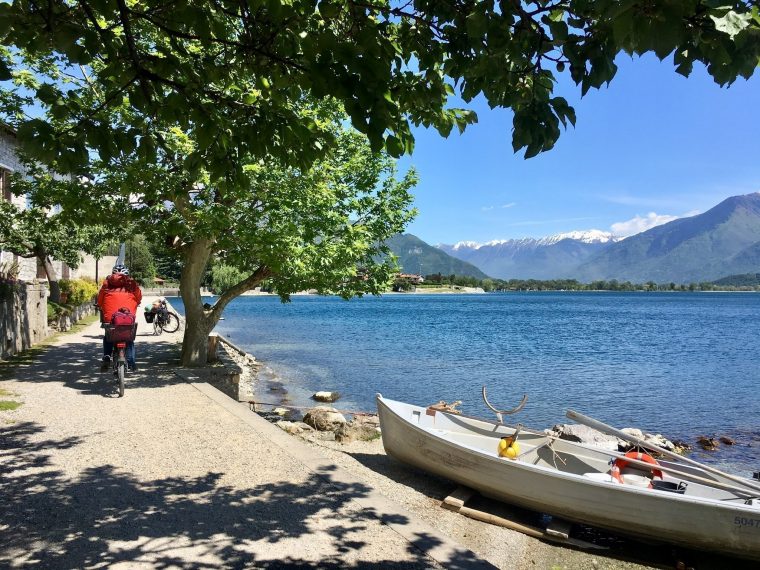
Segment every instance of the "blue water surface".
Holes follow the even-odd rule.
[[[707,458],[714,463],[724,461],[743,471],[760,471],[760,355],[758,351],[758,328],[760,324],[760,295],[735,293],[658,293],[534,292],[478,295],[390,295],[345,301],[334,297],[298,296],[285,305],[276,297],[256,296],[238,298],[230,304],[216,330],[266,363],[272,375],[283,384],[293,405],[308,405],[308,397],[317,390],[341,391],[340,409],[374,410],[374,393],[421,405],[461,399],[464,413],[493,418],[481,401],[481,386],[486,385],[491,402],[502,408],[514,407],[526,393],[529,405],[512,419],[538,429],[565,422],[564,411],[572,408],[618,427],[632,426],[692,442],[697,435],[729,435],[741,441],[733,450]]]

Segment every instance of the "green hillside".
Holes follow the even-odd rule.
[[[472,264],[459,260],[432,246],[411,234],[400,234],[390,239],[386,242],[398,259],[403,272],[425,275],[440,273],[444,275],[456,274],[462,276],[469,276],[478,279],[484,279],[488,276]]]
[[[749,274],[732,275],[719,279],[713,282],[715,285],[724,286],[747,287],[754,287],[760,285],[760,273],[747,273]]]
[[[749,273],[760,269],[760,193],[728,198],[705,213],[692,217],[675,220],[624,240],[613,245],[581,266],[573,276],[583,281],[602,279],[614,279],[640,282],[644,281],[685,283],[716,280],[722,276]]]

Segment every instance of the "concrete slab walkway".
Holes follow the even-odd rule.
[[[23,406],[0,417],[0,566],[51,568],[440,568],[482,568],[493,567],[375,492],[371,487],[206,384],[185,381],[174,373],[182,331],[155,337],[143,321],[136,341],[140,372],[128,377],[125,397],[118,399],[111,373],[99,373],[101,331],[97,323],[62,338],[32,362],[1,378],[0,387],[14,393]]]

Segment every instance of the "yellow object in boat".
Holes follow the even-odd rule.
[[[505,454],[507,458],[514,459],[519,455],[520,450],[518,442],[514,442],[506,449]]]
[[[510,437],[504,437],[499,441],[498,448],[498,455],[501,457],[517,458],[516,457],[519,453],[519,444]]]

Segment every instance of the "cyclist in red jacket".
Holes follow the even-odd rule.
[[[110,323],[113,313],[124,307],[128,308],[133,314],[137,315],[137,309],[142,299],[142,293],[138,284],[134,279],[130,277],[128,269],[123,264],[118,264],[113,267],[112,274],[103,282],[96,300],[101,312],[101,323]],[[104,336],[103,343],[103,356],[101,371],[107,371],[111,365],[111,356],[113,349],[113,343],[107,341]],[[128,342],[126,349],[127,366],[129,371],[137,371],[134,342]]]

